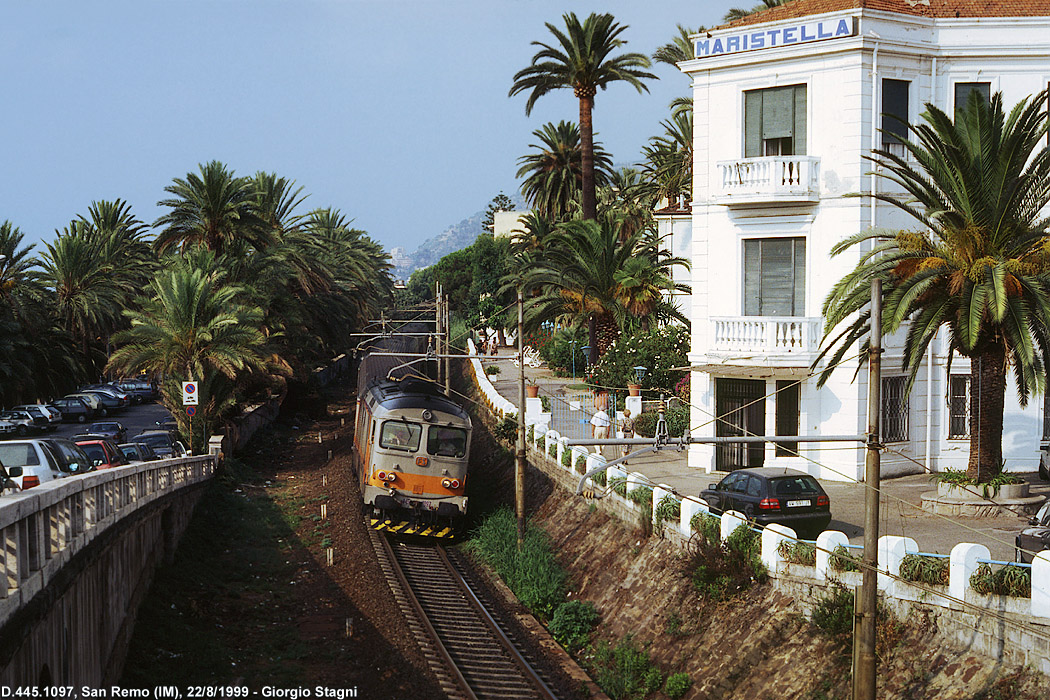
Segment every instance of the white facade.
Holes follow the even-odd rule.
[[[782,383],[779,432],[776,384],[808,376],[823,333],[821,307],[832,285],[858,263],[859,246],[831,259],[832,245],[869,227],[916,228],[918,223],[889,204],[873,203],[872,186],[889,192],[889,180],[873,178],[864,155],[883,142],[871,118],[888,110],[886,100],[907,90],[906,119],[915,125],[928,102],[952,114],[957,83],[987,83],[990,92],[1003,91],[1006,108],[1046,88],[1050,79],[1050,18],[937,18],[866,9],[846,10],[714,31],[699,37],[698,58],[679,65],[692,79],[694,106],[694,179],[692,213],[692,434],[715,435],[713,416],[753,400],[753,407],[734,414],[751,434],[785,434],[796,414],[798,435],[858,435],[866,430],[866,370],[858,374],[855,358],[842,365],[820,391],[814,378],[802,381],[797,401]],[[965,467],[969,437],[949,434],[948,377],[942,342],[936,342],[907,400],[907,425],[882,455],[883,475]],[[801,443],[798,456],[777,455],[775,446],[734,455],[705,444],[690,447],[689,465],[707,470],[755,464],[791,466],[829,479],[861,479],[864,450],[849,443]],[[1035,395],[1026,410],[1018,407],[1011,381],[1008,385],[1003,448],[1008,470],[1035,470],[1043,427],[1043,398]],[[883,377],[901,376],[901,336],[885,340]],[[818,36],[820,40],[767,47],[776,39]],[[950,374],[968,374],[968,360],[956,357]],[[744,34],[764,47],[744,51]]]

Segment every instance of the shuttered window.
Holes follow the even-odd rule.
[[[986,103],[990,101],[990,83],[986,82],[964,82],[955,84],[954,104],[957,111],[965,108],[969,100],[975,91]]]
[[[883,377],[881,398],[882,408],[882,442],[902,442],[908,440],[908,397],[905,392],[907,384],[907,377]]]
[[[804,155],[806,151],[806,85],[796,85],[745,92],[745,157],[753,157],[777,155]]]
[[[744,244],[744,316],[804,316],[805,269],[805,257],[806,247],[805,238],[769,238],[765,239],[745,239]]]
[[[969,435],[969,396],[971,380],[970,375],[951,375],[949,379],[949,394],[948,399],[949,413],[948,439],[966,439]]]
[[[777,380],[776,385],[776,435],[799,435],[800,382],[795,380]],[[776,456],[797,456],[798,448],[798,442],[776,442]]]
[[[908,132],[909,104],[909,93],[910,83],[907,81],[891,79],[884,79],[882,83],[882,110],[881,123],[883,148],[890,148],[890,144],[899,144],[901,140],[907,138]]]

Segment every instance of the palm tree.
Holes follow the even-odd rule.
[[[619,227],[592,220],[577,220],[560,225],[549,237],[541,253],[525,257],[523,266],[504,278],[504,289],[520,284],[529,297],[526,303],[526,324],[531,330],[547,320],[574,326],[587,322],[591,359],[594,363],[619,335],[621,326],[629,320],[632,311],[627,308],[636,298],[639,302],[648,293],[640,288],[650,284],[668,291],[676,287],[668,274],[669,265],[678,262],[653,246],[653,240],[640,231],[623,237]],[[630,260],[639,258],[656,268],[658,274],[642,273]],[[636,312],[648,313],[653,308],[636,305],[631,308]]]
[[[191,450],[199,431],[194,430],[189,418],[177,403],[181,392],[175,389],[181,381],[197,381],[209,394],[202,393],[198,413],[198,424],[208,427],[218,419],[224,404],[228,404],[229,386],[240,372],[263,368],[263,349],[265,338],[258,328],[263,313],[257,308],[240,304],[241,288],[223,283],[220,275],[180,266],[159,272],[149,286],[148,295],[140,301],[141,309],[127,312],[131,324],[130,328],[115,335],[113,340],[120,345],[110,358],[107,369],[127,374],[146,372],[165,375],[167,382],[162,401],[176,418],[183,435],[191,436]]]
[[[582,211],[584,219],[593,219],[596,215],[594,141],[592,115],[596,92],[617,81],[627,82],[640,92],[649,90],[642,81],[656,76],[641,69],[650,68],[650,60],[641,53],[627,53],[612,57],[611,53],[626,43],[618,37],[628,26],[617,24],[611,14],[591,14],[581,23],[574,12],[563,15],[566,32],[561,31],[551,23],[544,23],[557,41],[557,47],[536,41],[531,43],[542,48],[533,57],[531,65],[516,74],[508,96],[529,92],[525,110],[528,116],[539,98],[556,89],[571,88],[579,101],[582,181]]]
[[[837,364],[853,344],[864,339],[871,323],[867,305],[871,278],[881,279],[884,286],[883,332],[891,333],[908,321],[903,363],[913,380],[932,339],[946,325],[949,350],[970,358],[975,391],[971,391],[969,476],[983,482],[1001,467],[1003,415],[1007,366],[1012,365],[1020,403],[1024,406],[1030,394],[1046,389],[1045,374],[1050,364],[1050,220],[1040,213],[1050,201],[1050,154],[1042,143],[1047,131],[1046,91],[1017,105],[1005,116],[1001,93],[989,101],[971,100],[952,119],[929,103],[923,117],[925,123],[911,128],[915,140],[903,140],[907,158],[881,148],[871,159],[911,197],[905,200],[882,192],[874,196],[906,211],[926,228],[922,231],[867,231],[835,245],[833,255],[863,243],[871,244],[853,271],[834,286],[824,305],[826,354],[834,350],[829,368]],[[830,336],[843,322],[849,325],[834,338]]]
[[[702,26],[695,30],[691,30],[678,23],[677,27],[678,33],[669,43],[658,48],[652,55],[653,61],[673,66],[683,61],[689,60],[695,57],[695,51],[691,36],[706,31]]]
[[[634,168],[622,168],[612,173],[608,186],[598,189],[598,200],[602,210],[598,220],[606,224],[617,227],[622,238],[644,231],[655,231],[653,209],[658,199],[658,191],[652,182],[644,177],[642,172]]]
[[[169,207],[171,211],[157,219],[153,226],[165,228],[155,237],[154,246],[159,254],[177,248],[185,252],[191,246],[200,245],[221,254],[241,242],[256,247],[266,246],[272,231],[256,211],[256,193],[251,180],[236,176],[217,160],[199,166],[199,173],[188,173],[185,179],[176,178],[165,190],[174,197],[157,202],[159,206]]]
[[[763,0],[762,4],[754,6],[749,10],[741,8],[733,8],[729,10],[723,18],[725,22],[732,22],[762,11],[783,5],[791,0]]]
[[[575,204],[579,202],[583,179],[582,151],[578,126],[571,122],[561,121],[556,125],[549,123],[532,133],[539,141],[529,145],[535,151],[518,159],[519,167],[515,177],[524,178],[521,191],[530,205],[540,216],[555,221],[563,221],[569,218]],[[593,145],[594,181],[599,186],[607,184],[611,176],[612,159],[596,141]]]
[[[651,138],[649,144],[642,149],[646,157],[645,169],[656,184],[660,195],[672,203],[684,194],[691,197],[693,156],[693,117],[691,108],[673,109],[671,118],[660,123],[666,131],[663,135]]]

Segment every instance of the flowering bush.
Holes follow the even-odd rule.
[[[646,372],[640,384],[652,394],[661,392],[669,394],[676,392],[678,383],[689,375],[687,369],[674,369],[688,366],[689,332],[686,328],[678,326],[668,326],[648,332],[639,332],[631,336],[622,336],[613,343],[588,374],[588,382],[598,387],[623,387],[637,381],[634,366],[646,366]]]

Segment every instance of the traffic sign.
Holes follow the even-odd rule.
[[[186,405],[185,409],[187,416],[192,417],[195,415],[196,409],[196,405]]]
[[[198,390],[197,383],[193,381],[182,382],[182,402],[184,406],[194,406],[198,404]]]

